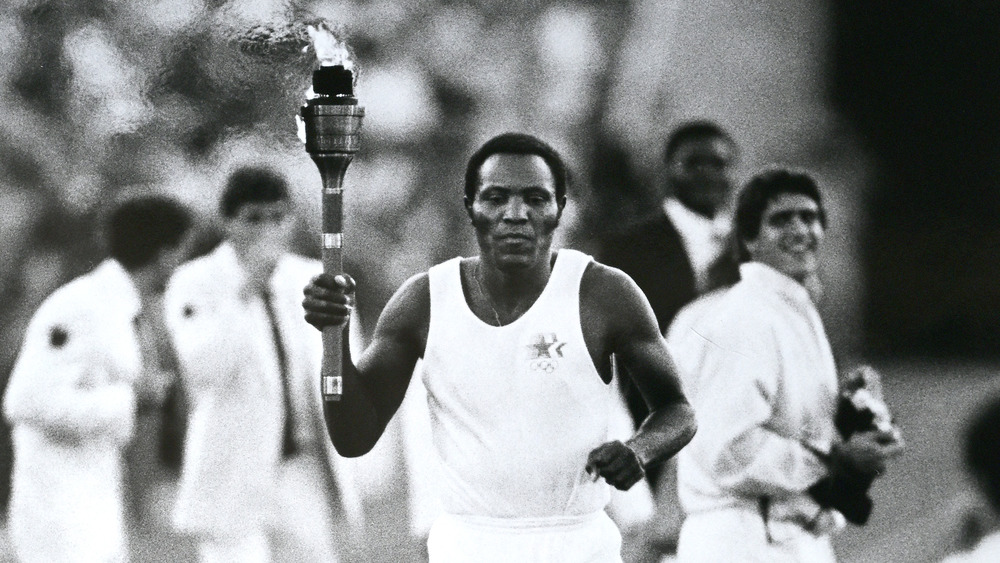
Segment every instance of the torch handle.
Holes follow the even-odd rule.
[[[328,155],[322,159],[324,164],[328,165],[331,173],[323,174],[322,213],[322,259],[324,272],[333,275],[343,274],[343,210],[343,175],[353,155],[341,153]],[[342,377],[343,347],[346,329],[340,325],[323,329],[323,358],[321,370],[321,391],[324,401],[339,401],[343,391]]]

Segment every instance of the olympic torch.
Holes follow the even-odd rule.
[[[343,271],[342,203],[343,199],[343,182],[346,170],[359,148],[362,121],[365,113],[354,94],[354,75],[346,48],[324,26],[314,27],[308,27],[321,66],[313,72],[312,95],[301,108],[301,117],[304,124],[304,140],[306,150],[318,167],[322,180],[322,259],[325,272],[336,275]],[[338,401],[342,394],[342,351],[344,332],[341,327],[328,327],[323,330],[323,356],[321,376],[321,393],[324,401]]]

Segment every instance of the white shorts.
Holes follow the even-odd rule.
[[[523,562],[582,563],[621,563],[621,536],[619,530],[603,510],[585,515],[577,516],[538,518],[497,518],[446,514],[439,517],[431,527],[428,539],[429,563],[507,563],[513,561]]]

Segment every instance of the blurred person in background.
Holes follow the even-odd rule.
[[[604,244],[599,260],[603,263],[620,269],[634,279],[649,301],[656,315],[661,332],[666,332],[677,312],[698,296],[718,287],[734,283],[738,278],[738,268],[735,257],[729,250],[730,218],[725,211],[731,200],[733,188],[733,170],[738,157],[738,148],[731,136],[717,124],[706,120],[695,120],[681,124],[670,133],[664,147],[663,156],[665,178],[660,191],[660,206],[656,213],[614,236]],[[658,546],[650,547],[666,553],[674,553],[683,516],[676,493],[676,459],[648,472],[648,478],[655,495],[657,512],[654,524]],[[648,414],[644,400],[626,377],[622,384],[622,391],[635,425],[640,424]]]
[[[345,456],[363,456],[374,446],[402,402],[417,361],[422,358],[421,376],[427,390],[434,442],[441,465],[443,513],[432,526],[428,542],[430,561],[621,561],[621,534],[605,513],[610,484],[625,491],[642,479],[645,469],[674,455],[694,434],[693,419],[653,313],[638,287],[625,275],[573,250],[550,250],[566,199],[567,169],[557,152],[534,136],[507,133],[489,140],[471,156],[465,174],[465,205],[482,254],[476,258],[454,258],[408,280],[393,297],[379,319],[372,342],[355,365],[345,346],[342,400],[327,403],[327,421],[336,449]],[[615,401],[610,356],[613,352],[627,365],[652,412],[628,441],[609,440],[609,417]],[[306,319],[319,328],[347,323],[353,282],[344,275],[323,274],[305,288]]]
[[[964,461],[968,474],[972,477],[978,502],[974,501],[968,504],[980,504],[976,509],[967,509],[965,521],[974,520],[981,536],[971,549],[956,553],[944,559],[944,563],[989,563],[1000,561],[1000,397],[996,397],[978,409],[968,424],[964,434]],[[938,538],[938,544],[945,543],[949,538]]]
[[[129,550],[133,561],[191,559],[192,541],[176,533],[170,521],[170,512],[176,492],[187,410],[179,380],[179,372],[174,351],[164,322],[162,294],[158,294],[143,311],[137,334],[143,353],[144,368],[134,385],[137,402],[134,435],[125,451],[125,479],[126,519],[130,525]],[[190,248],[198,243],[193,235]]]
[[[188,211],[173,200],[158,196],[145,196],[120,203],[109,215],[105,234],[111,256],[89,273],[60,288],[43,302],[31,321],[4,397],[4,415],[14,429],[14,463],[9,519],[10,535],[18,560],[25,562],[103,562],[128,560],[125,548],[122,463],[124,450],[133,435],[139,390],[137,383],[149,361],[149,350],[140,334],[171,273],[185,257],[187,234],[191,221]]]
[[[326,562],[338,560],[338,551],[345,547],[334,532],[359,517],[359,503],[351,482],[350,465],[331,455],[320,413],[318,382],[322,350],[321,337],[301,318],[301,288],[322,269],[320,263],[288,252],[295,217],[286,179],[269,168],[246,166],[230,173],[219,203],[226,238],[214,251],[181,267],[171,280],[164,299],[166,321],[177,351],[184,388],[191,406],[174,520],[178,530],[196,537],[201,562]]]
[[[686,516],[679,540],[678,561],[780,561],[819,562],[836,560],[828,535],[843,526],[845,514],[855,523],[864,523],[868,513],[856,514],[855,485],[882,474],[889,459],[899,454],[903,446],[898,432],[886,429],[857,432],[844,441],[838,435],[838,379],[833,356],[807,283],[814,279],[818,268],[818,250],[826,228],[826,216],[818,186],[809,175],[776,168],[756,175],[739,195],[734,223],[739,242],[741,280],[706,307],[671,347],[698,415],[699,433],[679,456],[679,494]]]
[[[728,133],[713,122],[699,120],[682,124],[669,135],[664,148],[665,179],[661,191],[660,209],[650,217],[609,239],[602,250],[602,262],[620,269],[634,279],[648,299],[655,313],[661,332],[665,332],[677,311],[700,294],[736,279],[738,275],[735,259],[724,251],[731,220],[724,211],[730,202],[733,189],[733,171],[738,155],[738,148]]]

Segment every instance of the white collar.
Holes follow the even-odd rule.
[[[668,197],[663,202],[663,209],[674,225],[682,235],[696,231],[710,235],[714,228],[714,220],[697,213],[684,206],[679,200],[674,197]]]
[[[113,296],[113,301],[119,304],[133,316],[140,311],[142,304],[141,295],[131,276],[119,262],[112,258],[107,258],[91,273],[98,281],[101,291]]]
[[[236,253],[235,249],[229,241],[222,241],[212,254],[219,260],[219,264],[229,273],[225,280],[220,280],[220,283],[226,283],[231,284],[231,287],[237,291],[242,291],[247,282],[247,275]],[[282,278],[282,272],[287,254],[279,259],[271,276],[267,284],[270,291],[275,292],[275,286]]]
[[[776,293],[794,305],[814,308],[815,306],[808,290],[803,284],[772,267],[760,262],[746,262],[739,266],[741,279],[754,286]]]

